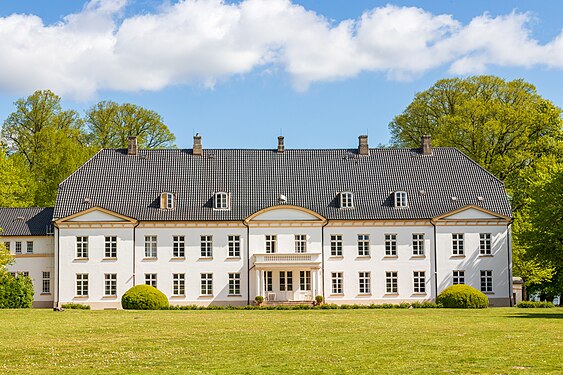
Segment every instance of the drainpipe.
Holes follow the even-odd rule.
[[[431,224],[433,225],[434,238],[433,239],[433,245],[434,277],[434,287],[435,297],[434,302],[436,302],[438,294],[438,279],[437,258],[437,228],[435,223],[431,220]]]
[[[247,305],[250,305],[250,270],[251,272],[249,253],[249,226],[243,219],[242,223],[246,226],[247,237],[245,243],[246,241],[246,252],[247,272]]]
[[[56,308],[60,307],[60,265],[59,267],[60,259],[60,229],[54,222],[53,224],[56,229],[57,227],[57,237],[56,241],[57,245],[55,250],[56,254],[55,253],[56,257],[57,260],[55,265],[56,269],[56,276],[57,274],[55,290],[56,294],[56,302],[54,307]]]
[[[133,263],[132,272],[133,270],[132,276],[133,286],[137,285],[136,284],[136,230],[137,226],[141,223],[138,220],[137,222],[133,227],[133,237],[132,241],[133,245],[133,250],[132,259]]]

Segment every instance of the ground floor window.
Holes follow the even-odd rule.
[[[465,284],[465,275],[463,270],[454,270],[453,273],[453,285],[460,284]]]
[[[107,296],[116,296],[117,294],[117,274],[105,274],[105,284],[104,295]]]
[[[146,274],[145,275],[145,284],[148,285],[152,286],[156,288],[157,288],[157,274],[155,273],[148,273]]]
[[[229,273],[229,295],[239,295],[241,294],[240,287],[240,274],[238,273]]]
[[[42,293],[48,294],[51,293],[51,279],[50,272],[46,271],[43,271],[42,276]]]
[[[492,277],[492,271],[490,270],[482,270],[481,272],[480,270],[481,282],[481,291],[484,292],[493,292]]]
[[[79,296],[88,296],[88,274],[76,274],[76,295]]]
[[[280,271],[280,291],[292,291],[293,289],[293,272],[291,271]]]
[[[390,271],[386,272],[386,293],[390,294],[394,294],[398,293],[398,272],[394,271]]]
[[[414,271],[413,274],[413,285],[414,293],[426,293],[425,286],[425,272],[423,271]]]
[[[264,271],[264,288],[266,292],[271,292],[273,289],[273,275],[272,271]]]
[[[369,272],[359,272],[359,294],[370,294],[371,292],[371,273]]]
[[[201,295],[213,295],[213,274],[211,273],[202,273],[201,276]]]
[[[181,295],[185,295],[185,274],[173,274],[173,295],[179,296]]]
[[[300,290],[305,291],[310,291],[311,289],[311,271],[300,271]]]
[[[343,272],[332,272],[332,283],[331,281],[332,288],[331,290],[332,294],[343,294]]]

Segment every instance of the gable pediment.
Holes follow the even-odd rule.
[[[56,221],[58,223],[86,223],[84,222],[93,223],[135,223],[136,220],[109,210],[99,207],[92,207]]]
[[[255,213],[246,218],[244,222],[258,222],[275,221],[298,222],[302,222],[304,221],[313,223],[316,222],[326,222],[326,219],[320,215],[312,211],[302,207],[285,205],[280,205],[266,208]]]
[[[469,205],[463,207],[438,216],[432,219],[434,222],[441,221],[478,221],[489,220],[500,221],[498,220],[507,221],[511,221],[511,218],[485,209],[481,207],[473,205]]]

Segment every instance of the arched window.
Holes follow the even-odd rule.
[[[354,203],[353,201],[354,197],[353,193],[349,192],[341,192],[340,195],[340,208],[352,208],[354,207]]]
[[[394,198],[395,205],[394,203],[395,207],[408,207],[407,194],[405,191],[396,191],[394,194],[395,200]]]
[[[175,206],[175,199],[174,194],[168,192],[164,192],[162,193],[161,194],[160,205],[161,209],[173,209]]]
[[[217,192],[216,194],[215,192],[214,203],[214,209],[221,210],[226,210],[230,209],[230,197],[229,193],[225,192]]]

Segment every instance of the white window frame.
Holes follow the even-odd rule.
[[[76,258],[79,259],[87,259],[89,254],[89,237],[87,236],[76,236]]]
[[[10,241],[5,241],[4,244],[7,251],[10,252],[11,250],[10,245]]]
[[[464,250],[464,234],[462,233],[452,233],[452,255],[457,256],[461,256],[465,255]]]
[[[369,257],[370,255],[370,238],[369,234],[358,234],[357,237],[357,242],[358,256],[363,257]]]
[[[85,297],[87,297],[89,292],[89,275],[86,273],[80,273],[76,274],[76,296]]]
[[[157,283],[158,278],[157,273],[145,273],[145,284],[148,285],[152,286],[156,288],[157,288]]]
[[[412,236],[412,255],[415,256],[423,256],[425,255],[425,251],[424,242],[425,242],[424,233],[413,233]]]
[[[396,257],[398,253],[397,252],[397,234],[394,234],[390,233],[388,234],[384,234],[384,239],[385,256],[390,257]]]
[[[463,284],[465,284],[465,271],[463,270],[453,270],[452,273],[452,285]]]
[[[152,259],[156,259],[158,256],[158,237],[155,235],[147,235],[145,236],[144,237],[144,242],[145,258]]]
[[[112,297],[117,296],[117,274],[115,273],[108,273],[104,274],[104,296],[109,297],[107,296]]]
[[[425,271],[413,271],[413,290],[415,294],[426,294],[426,278]]]
[[[303,234],[296,234],[295,236],[294,234],[295,253],[306,253],[307,251],[307,235]]]
[[[230,273],[228,274],[229,280],[229,296],[240,296],[241,294],[241,284],[240,273]]]
[[[339,234],[332,234],[330,237],[331,256],[335,257],[338,256],[343,256],[343,235]]]
[[[211,273],[201,273],[200,276],[201,281],[201,285],[200,292],[202,296],[213,296],[213,274]]]
[[[42,274],[42,293],[40,294],[50,294],[51,292],[51,272],[49,271],[43,271]]]
[[[481,292],[486,293],[493,293],[493,271],[491,270],[481,270],[480,273],[480,283],[481,289],[480,287]]]
[[[272,292],[273,290],[273,272],[271,271],[264,271],[264,291],[267,292]]]
[[[340,208],[354,208],[354,195],[352,192],[346,191],[339,194],[340,198]]]
[[[241,236],[239,235],[228,235],[228,257],[233,258],[240,258],[241,256]]]
[[[165,192],[161,193],[161,209],[167,209],[169,210],[174,208],[175,206],[175,197],[173,193],[168,192]]]
[[[490,233],[480,233],[479,236],[480,241],[479,242],[479,254],[482,255],[489,256],[487,255],[492,255],[492,234]]]
[[[33,254],[34,250],[34,245],[33,241],[26,241],[26,254]]]
[[[173,275],[172,273],[173,283],[173,296],[185,296],[185,273],[174,273]]]
[[[181,235],[174,235],[173,238],[173,258],[185,258],[185,236]]]
[[[280,291],[293,291],[293,271],[281,271],[279,272],[280,278]]]
[[[311,275],[311,271],[300,271],[300,290],[303,291],[310,291],[312,290]]]
[[[277,252],[277,235],[265,235],[265,252],[268,254],[272,254]]]
[[[408,203],[407,192],[403,191],[396,191],[394,194],[394,207],[397,208],[403,208],[408,207]]]
[[[371,294],[371,272],[367,271],[360,271],[358,274],[358,290],[359,294]]]
[[[230,208],[230,194],[226,192],[216,192],[214,195],[214,209],[217,210],[229,210]]]
[[[203,258],[213,258],[213,236],[211,235],[201,235],[200,238],[200,257]]]
[[[386,294],[398,294],[398,272],[396,271],[386,271]]]
[[[332,272],[331,275],[331,294],[344,294],[344,290],[343,286],[344,280],[343,272]]]
[[[105,258],[109,258],[114,259],[112,258],[117,258],[117,236],[105,236]]]
[[[15,244],[15,254],[22,254],[22,242],[20,241],[16,241]]]

